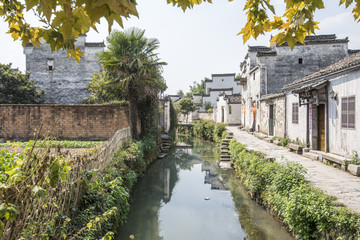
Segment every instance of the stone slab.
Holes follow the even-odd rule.
[[[354,211],[360,213],[360,177],[354,176],[352,174],[322,163],[319,161],[314,161],[301,155],[296,154],[288,151],[286,148],[262,141],[255,137],[243,131],[241,131],[234,127],[227,127],[227,129],[233,132],[236,140],[241,143],[247,145],[247,148],[255,149],[267,155],[274,156],[277,162],[293,162],[301,164],[307,171],[305,178],[310,184],[321,189],[329,195],[335,197],[338,201]]]

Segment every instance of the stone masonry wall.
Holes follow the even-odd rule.
[[[269,134],[269,105],[273,103],[274,119],[274,135],[275,137],[284,138],[285,136],[285,97],[278,97],[276,98],[271,99],[268,101],[261,101],[260,104],[260,120],[259,131],[265,134]]]
[[[116,105],[5,105],[0,105],[0,138],[25,140],[34,138],[34,133],[42,127],[41,133],[43,134],[47,131],[51,131],[51,136],[58,139],[95,140],[106,140],[113,136],[117,130],[130,126],[129,121],[128,107]]]
[[[44,97],[47,104],[75,104],[80,103],[80,100],[87,99],[89,94],[88,90],[88,86],[92,79],[94,73],[101,72],[102,70],[101,66],[98,62],[97,53],[103,51],[104,47],[104,43],[87,43],[85,37],[86,36],[80,36],[76,43],[76,47],[80,47],[85,54],[78,63],[73,59],[67,57],[67,52],[62,50],[52,52],[49,45],[44,43],[39,47],[34,47],[31,45],[24,46],[24,52],[26,56],[26,71],[31,73],[30,78],[35,80],[35,84],[38,89],[44,89],[45,93]],[[53,68],[50,69],[48,64],[50,60]]]

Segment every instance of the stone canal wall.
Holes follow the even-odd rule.
[[[118,129],[129,127],[129,111],[127,106],[121,106],[116,104],[112,105],[30,105],[17,105],[5,104],[0,106],[0,138],[22,140],[32,139],[35,132],[41,128],[41,135],[49,131],[51,136],[58,139],[95,140],[106,140],[113,136]]]

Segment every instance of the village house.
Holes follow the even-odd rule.
[[[206,93],[207,94],[202,96],[202,103],[205,104],[205,102],[210,102],[212,106],[212,107],[216,107],[219,94],[224,93],[227,95],[240,94],[241,92],[241,86],[237,85],[237,82],[240,80],[235,78],[235,73],[231,73],[229,74],[212,74],[212,76],[210,80],[205,80]]]
[[[82,100],[88,98],[88,86],[92,79],[94,73],[103,71],[98,61],[96,54],[101,51],[103,51],[105,46],[104,42],[86,42],[86,35],[80,35],[75,44],[76,47],[80,47],[85,56],[82,57],[79,63],[72,59],[67,57],[66,51],[61,50],[52,52],[49,45],[44,43],[39,47],[35,47],[31,44],[29,44],[24,47],[24,53],[26,56],[26,71],[31,72],[30,77],[35,80],[35,84],[38,89],[45,89],[45,103],[58,104],[71,104],[78,103]]]
[[[239,83],[243,87],[242,96],[242,125],[248,130],[261,132],[271,136],[281,137],[285,137],[285,95],[281,93],[283,86],[292,82],[295,80],[317,71],[348,56],[348,39],[337,39],[335,34],[330,35],[307,36],[305,39],[305,44],[297,43],[292,50],[286,43],[282,45],[273,45],[272,47],[256,46],[249,46],[248,53],[240,66],[241,74],[245,77],[241,79]]]
[[[218,122],[223,122],[228,124],[229,125],[239,125],[241,121],[241,96],[240,94],[228,95],[224,94],[220,94],[217,100],[217,106],[215,110],[215,117],[216,115],[215,121]]]
[[[286,128],[287,136],[292,140],[298,140],[306,144],[312,149],[328,152],[350,157],[353,151],[360,153],[360,147],[358,137],[360,134],[360,113],[359,109],[360,103],[360,98],[358,97],[360,93],[360,52],[353,54],[321,70],[292,82],[284,87],[286,91]]]

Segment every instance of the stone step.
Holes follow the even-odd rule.
[[[270,162],[275,162],[276,158],[273,156],[265,156],[265,159]]]
[[[222,146],[228,146],[229,144],[229,142],[222,142]]]
[[[219,166],[220,168],[225,169],[231,169],[232,168],[231,163],[232,162],[226,161],[220,161]]]
[[[220,147],[221,150],[229,150],[229,147]]]
[[[232,157],[229,155],[220,155],[220,158],[223,158],[226,159],[224,158],[229,159]]]
[[[228,132],[229,137],[230,136],[233,136],[233,132]]]
[[[165,153],[161,153],[158,157],[158,159],[161,159],[166,157],[168,155]]]
[[[281,144],[281,142],[277,140],[274,140],[273,143],[278,146],[282,145]]]
[[[231,162],[231,160],[229,159],[220,159],[220,161],[225,162]]]
[[[227,151],[221,151],[221,155],[229,155],[229,152]]]
[[[319,160],[319,155],[315,153],[308,152],[304,152],[303,155],[303,156],[313,160]]]
[[[232,140],[230,139],[223,139],[222,142],[230,142]]]
[[[264,140],[271,143],[273,142],[273,139],[270,137],[266,137],[262,139]]]

